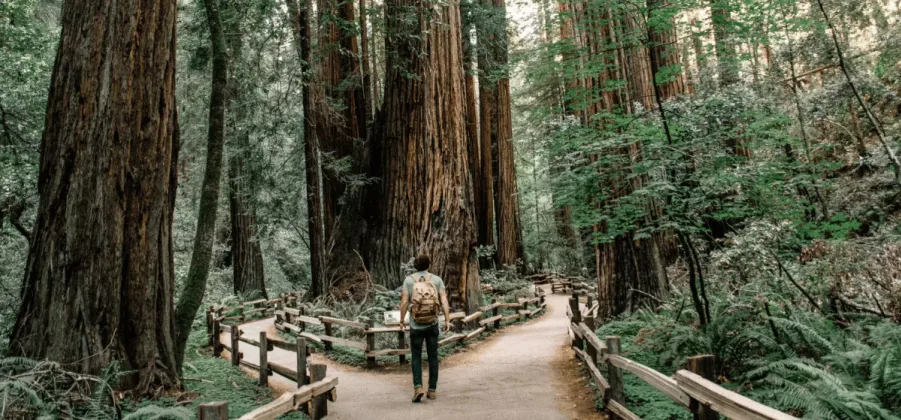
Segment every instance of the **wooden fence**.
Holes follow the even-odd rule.
[[[707,420],[718,419],[720,415],[733,420],[789,420],[797,418],[761,404],[739,394],[721,387],[714,382],[714,360],[711,354],[689,358],[689,370],[680,370],[672,377],[626,358],[620,354],[620,337],[610,336],[602,340],[595,335],[595,319],[592,315],[582,316],[593,312],[580,309],[580,296],[576,291],[569,301],[570,333],[575,354],[586,366],[594,383],[600,392],[606,409],[611,418],[632,420],[641,419],[625,407],[624,371],[633,374],[694,414],[694,418]]]
[[[243,303],[233,307],[210,307],[207,311],[207,320],[210,343],[215,357],[220,357],[222,350],[229,350],[231,363],[235,366],[243,366],[257,372],[260,386],[268,386],[269,377],[277,373],[296,382],[298,389],[284,394],[276,400],[245,415],[240,419],[253,420],[272,419],[299,408],[316,420],[323,418],[328,412],[327,401],[335,401],[336,395],[337,378],[326,376],[327,366],[323,364],[308,364],[307,355],[313,351],[307,345],[306,338],[300,336],[292,343],[276,338],[268,337],[265,331],[261,331],[258,338],[243,337],[240,326],[246,315],[257,313],[268,315],[285,308],[286,304],[296,304],[300,294],[284,294],[280,298],[269,300],[262,299]],[[227,402],[218,402],[200,405],[198,417],[202,419],[228,419]],[[276,348],[296,353],[296,364],[294,368],[276,363],[268,360],[268,353]],[[250,345],[258,348],[259,360],[253,361],[245,359],[241,349],[244,345]],[[223,332],[229,333],[230,339],[229,343],[222,343],[220,337]],[[224,315],[240,309],[241,315],[237,316]],[[231,324],[225,324],[229,321],[236,321]]]
[[[215,305],[208,308],[206,312],[206,322],[208,333],[211,333],[213,321],[218,321],[222,323],[234,322],[238,323],[246,321],[248,316],[255,314],[260,314],[261,316],[272,315],[275,311],[284,306],[296,305],[302,295],[301,292],[283,293],[279,298],[270,300],[264,299],[260,299],[241,303],[235,306]],[[228,315],[236,311],[240,313]]]
[[[300,410],[308,414],[315,420],[321,419],[328,414],[328,401],[336,402],[336,388],[339,380],[335,377],[324,377],[325,369],[321,369],[323,377],[311,384],[302,386],[295,391],[287,392],[267,405],[260,407],[242,416],[239,420],[271,420],[295,410]],[[203,420],[229,420],[228,402],[213,402],[202,404],[198,407],[198,419]],[[313,373],[319,373],[318,369]]]
[[[377,328],[372,321],[365,323],[326,316],[311,316],[305,313],[303,308],[283,308],[274,312],[276,319],[275,325],[277,330],[291,333],[299,338],[304,338],[323,345],[326,350],[331,350],[334,344],[356,348],[363,351],[367,360],[367,367],[371,368],[376,366],[376,358],[386,356],[398,356],[400,363],[406,363],[406,355],[410,353],[407,335],[408,329],[403,329],[397,325],[388,325]],[[542,292],[538,289],[538,296],[520,299],[515,303],[502,303],[495,300],[475,313],[455,312],[450,314],[450,321],[453,325],[454,334],[439,341],[439,347],[474,339],[487,330],[500,328],[503,322],[523,320],[535,316],[547,307]],[[333,328],[337,325],[357,330],[366,342],[335,336]],[[397,337],[397,346],[393,348],[378,349],[376,337],[380,334],[391,334]],[[308,331],[308,326],[323,326],[324,334],[318,334]],[[504,316],[499,312],[505,308],[518,310],[515,314]],[[471,331],[465,333],[466,328]]]
[[[362,349],[366,355],[368,368],[376,366],[376,357],[397,355],[403,364],[410,351],[407,345],[407,331],[394,324],[376,328],[372,321],[365,323],[326,316],[309,316],[299,306],[299,294],[285,294],[276,299],[248,301],[232,307],[216,306],[208,308],[206,316],[209,339],[215,357],[219,357],[224,349],[229,351],[231,363],[258,372],[259,385],[268,387],[268,379],[275,373],[295,381],[299,389],[284,394],[276,400],[241,417],[246,420],[271,419],[297,409],[303,410],[317,420],[327,415],[327,400],[335,401],[337,378],[326,377],[326,364],[308,364],[307,357],[313,350],[307,345],[308,340],[322,345],[329,351],[334,344]],[[454,312],[449,316],[454,328],[454,334],[441,340],[439,347],[462,341],[472,340],[488,329],[499,329],[504,322],[523,320],[535,316],[546,308],[543,292],[539,287],[537,297],[519,299],[516,303],[493,302],[474,313]],[[275,329],[293,334],[296,338],[294,343],[269,336],[262,330],[257,337],[243,337],[241,326],[251,314],[275,315]],[[198,418],[209,420],[228,419],[227,402],[218,402],[200,405]],[[282,365],[268,360],[268,353],[276,348],[296,353],[296,368]],[[334,325],[359,330],[365,342],[338,337],[334,333]],[[377,334],[397,334],[397,348],[376,349]],[[246,344],[258,348],[259,360],[247,360],[241,350]],[[325,332],[318,335],[307,330],[307,326],[322,326]],[[517,310],[515,314],[504,316],[500,311],[505,308]],[[222,343],[221,333],[229,333],[228,343]],[[237,311],[238,315],[229,315]]]

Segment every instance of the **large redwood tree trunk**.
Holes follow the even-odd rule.
[[[399,285],[405,276],[400,264],[410,261],[421,250],[432,256],[432,270],[445,280],[452,305],[475,311],[481,302],[475,251],[476,235],[473,210],[473,193],[469,183],[466,134],[460,15],[457,0],[438,5],[420,0],[387,0],[386,5],[388,58],[385,99],[374,134],[380,152],[372,167],[381,180],[379,191],[373,195],[379,198],[371,207],[377,214],[377,222],[369,252],[372,272],[378,282],[393,286]]]
[[[316,123],[319,141],[324,153],[336,160],[349,160],[350,165],[341,165],[346,171],[324,170],[323,175],[323,211],[325,223],[326,245],[324,279],[326,287],[339,287],[343,290],[351,289],[359,295],[370,283],[362,254],[362,245],[367,233],[363,207],[363,189],[348,180],[368,176],[368,151],[364,141],[367,135],[367,107],[360,53],[358,52],[353,1],[320,0],[320,88],[325,101],[320,102],[316,115]]]
[[[260,242],[257,224],[256,205],[254,197],[253,183],[250,179],[241,151],[231,158],[229,170],[230,192],[229,199],[231,218],[231,238],[234,292],[252,298],[267,298],[265,283],[262,249]],[[242,142],[246,146],[247,142]]]
[[[236,128],[228,133],[232,140],[230,144],[233,149],[230,154],[228,174],[229,182],[229,204],[231,224],[231,243],[234,292],[252,298],[267,298],[265,282],[262,251],[256,213],[258,188],[260,176],[259,170],[248,157],[252,155],[254,147],[251,141],[251,132],[248,124],[250,113],[247,104],[233,110]],[[226,27],[226,40],[231,50],[232,70],[243,64],[244,32],[248,26],[242,26],[240,19],[233,18],[231,27]],[[252,90],[243,85],[243,80],[237,78],[234,71],[229,84],[231,104],[240,103],[242,95],[248,95]],[[246,5],[224,2],[232,15],[239,15],[247,12]]]
[[[331,160],[354,159],[356,142],[364,138],[366,130],[366,106],[355,31],[354,5],[352,1],[319,0],[319,41],[318,45],[319,75],[316,85],[323,99],[313,105],[318,107],[315,124],[322,152]],[[342,198],[348,188],[347,180],[352,174],[335,170],[335,165],[327,165],[323,173],[323,212],[326,240],[332,240],[338,228],[342,211]]]
[[[733,7],[728,0],[710,0],[710,8],[711,22],[713,29],[719,77],[719,82],[721,86],[729,86],[739,81],[739,59],[734,42],[730,33],[731,9]]]
[[[476,218],[478,245],[483,246],[494,246],[493,193],[493,187],[491,178],[485,179],[486,174],[490,177],[491,171],[490,164],[485,172],[482,167],[483,150],[481,145],[476,88],[475,47],[472,42],[472,34],[475,27],[474,21],[475,15],[478,11],[474,9],[473,0],[465,0],[461,5],[462,35],[463,66],[464,70],[464,86],[466,98],[466,110],[465,114],[466,122],[469,167],[474,193],[474,202]],[[490,145],[486,145],[485,151],[490,158]]]
[[[178,132],[175,101],[176,0],[135,0],[113,3],[81,0],[67,0],[62,9],[62,33],[51,81],[38,182],[40,196],[33,238],[26,267],[22,303],[11,335],[10,354],[57,361],[81,373],[100,374],[111,361],[121,361],[123,371],[133,371],[119,385],[143,396],[178,387],[174,339],[173,295],[174,279],[171,229],[175,197]]]
[[[483,123],[483,133],[487,132],[489,136],[483,136],[481,140],[490,142],[493,153],[492,160],[494,176],[495,211],[497,231],[497,262],[502,265],[515,265],[519,259],[525,259],[523,244],[518,192],[515,170],[514,151],[512,141],[512,121],[510,97],[510,83],[507,69],[508,61],[508,50],[506,9],[504,0],[483,0],[484,14],[488,16],[488,22],[481,27],[479,40],[482,50],[480,65],[483,76],[480,82],[484,84],[480,100],[489,115]]]
[[[298,0],[286,0],[287,10],[290,16],[295,45],[298,56],[300,73],[305,75],[302,95],[303,117],[305,179],[306,191],[308,238],[309,238],[311,277],[310,294],[314,297],[324,294],[324,284],[322,272],[324,246],[324,234],[322,220],[320,180],[320,165],[318,141],[313,127],[314,113],[312,103],[312,89],[309,78],[310,63],[312,62],[312,53],[310,27],[311,4],[310,0],[303,0],[303,8],[298,7]]]

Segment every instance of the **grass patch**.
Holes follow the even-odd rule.
[[[177,397],[169,397],[154,401],[147,400],[124,405],[123,414],[136,414],[143,408],[149,415],[136,418],[182,419],[178,416],[160,416],[158,410],[180,406],[188,409],[192,415],[189,419],[193,419],[200,404],[218,401],[228,401],[230,418],[236,418],[272,401],[276,397],[270,388],[257,386],[257,380],[249,376],[239,368],[232,366],[228,360],[213,357],[207,343],[208,338],[205,328],[194,328],[189,340],[184,369],[184,377],[199,379],[184,381],[185,393]],[[278,419],[308,419],[304,415],[298,412],[293,412]]]
[[[628,372],[624,372],[623,377],[627,408],[641,418],[676,420],[690,420],[693,414],[638,377]],[[624,357],[669,375],[671,367],[660,365],[658,356],[655,352],[644,349],[634,343],[631,337],[637,337],[639,331],[643,326],[641,322],[627,321],[619,321],[606,324],[597,331],[596,335],[603,340],[605,336],[621,336],[621,352]],[[597,406],[603,409],[603,403],[600,399],[600,394],[596,392]],[[602,369],[602,373],[606,373],[606,369]]]

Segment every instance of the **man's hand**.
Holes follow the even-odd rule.
[[[446,320],[444,324],[444,332],[450,332],[451,330],[451,326],[450,322]]]
[[[405,323],[402,319],[399,323],[399,326],[402,332],[403,331],[406,329]]]

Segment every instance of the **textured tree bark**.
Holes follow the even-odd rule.
[[[360,43],[360,60],[362,68],[362,77],[365,112],[367,123],[372,121],[375,107],[375,93],[373,89],[371,81],[372,75],[371,71],[369,47],[368,34],[368,27],[366,17],[367,13],[366,0],[359,0],[359,5]]]
[[[333,159],[349,160],[350,165],[342,165],[346,172],[326,171],[323,180],[323,205],[326,239],[326,261],[323,279],[326,288],[337,287],[345,289],[349,286],[357,293],[371,284],[365,264],[360,255],[367,228],[366,218],[363,209],[363,192],[361,187],[350,184],[347,180],[352,177],[366,176],[368,172],[368,151],[364,144],[367,128],[367,112],[355,32],[354,2],[350,1],[320,0],[320,26],[321,72],[323,96],[329,100],[322,101],[316,121],[321,146]]]
[[[710,10],[714,36],[715,48],[718,64],[719,81],[721,86],[729,86],[739,81],[738,57],[735,46],[731,38],[730,32],[728,27],[731,20],[731,7],[728,0],[710,0]]]
[[[479,93],[478,98],[479,120],[479,143],[479,184],[474,186],[474,192],[480,195],[481,207],[479,207],[477,217],[479,233],[478,235],[479,245],[488,246],[496,245],[495,236],[495,216],[494,212],[495,190],[494,153],[492,149],[491,136],[491,100],[492,95],[487,87],[489,83],[481,72],[479,78]],[[478,59],[479,67],[483,68],[487,65],[480,49]]]
[[[305,177],[307,196],[307,214],[310,250],[310,261],[311,279],[310,294],[314,297],[320,296],[324,293],[322,270],[323,259],[322,254],[325,250],[322,217],[320,179],[320,165],[318,142],[313,126],[314,114],[312,103],[312,90],[309,78],[310,64],[312,60],[312,54],[309,16],[312,8],[309,0],[304,0],[303,9],[299,8],[297,0],[286,0],[287,9],[291,19],[294,38],[299,61],[299,70],[301,74],[305,75],[302,95],[303,117]]]
[[[99,375],[110,362],[119,361],[127,374],[120,382],[120,388],[143,396],[180,387],[176,369],[173,306],[174,275],[171,232],[177,176],[178,129],[175,100],[176,0],[101,2],[81,0],[67,0],[62,10],[62,33],[51,81],[38,182],[40,197],[18,316],[11,335],[10,354],[57,361],[78,372]]]
[[[468,175],[465,111],[460,14],[457,0],[439,5],[418,0],[388,0],[386,4],[387,44],[388,55],[385,101],[373,131],[379,155],[373,162],[374,173],[382,179],[373,204],[377,222],[369,252],[373,276],[381,283],[396,287],[404,279],[401,265],[421,250],[432,256],[432,270],[445,280],[452,305],[471,310],[478,308],[481,299],[475,251],[476,233],[473,210],[473,194]]]
[[[631,113],[633,100],[647,107],[655,107],[656,100],[650,56],[646,49],[629,41],[644,31],[642,23],[633,15],[592,7],[575,9],[573,27],[587,60],[600,63],[607,71],[580,81],[588,93],[608,85],[610,81],[626,81],[622,89],[603,89],[596,93],[603,101],[594,100],[595,95],[589,96],[590,103],[583,105],[583,124],[603,126],[606,122],[587,118],[600,111]],[[665,264],[661,258],[657,239],[636,239],[632,233],[618,235],[611,243],[602,243],[594,245],[596,270],[602,314],[609,317],[633,310],[658,299],[665,293],[666,281]],[[597,206],[616,206],[616,200],[641,186],[642,178],[622,178],[610,180],[606,187],[612,194]],[[636,143],[620,151],[625,162],[636,162],[642,159],[641,143]],[[593,227],[594,234],[606,234],[609,228],[604,222]],[[648,211],[653,219],[656,210],[654,203],[648,203]],[[621,46],[612,54],[606,52],[610,45]],[[625,172],[628,168],[609,168],[614,171]]]
[[[686,92],[686,87],[682,72],[677,70],[682,64],[678,46],[679,42],[675,22],[668,19],[665,24],[650,25],[647,31],[648,35],[648,53],[650,64],[651,80],[655,82],[654,96],[650,99],[658,106],[660,102],[673,98]],[[650,14],[655,15],[660,10],[669,7],[669,0],[648,0],[647,5]],[[652,15],[651,20],[658,22],[664,19]]]
[[[473,8],[472,0],[467,0],[461,4],[463,63],[465,79],[467,141],[467,151],[469,159],[469,167],[474,193],[474,202],[476,218],[478,245],[483,246],[490,246],[494,244],[493,210],[492,205],[493,199],[491,191],[490,180],[483,179],[484,174],[482,168],[482,152],[480,140],[478,109],[475,84],[476,71],[475,64],[475,49],[471,37],[475,27],[473,13],[477,13]]]
[[[315,124],[321,149],[333,161],[348,159],[354,160],[355,153],[360,154],[355,145],[365,137],[366,125],[366,107],[358,56],[358,50],[354,28],[354,6],[353,1],[319,0],[319,78],[316,88],[321,90],[322,101],[316,101],[317,111]],[[340,229],[337,225],[341,218],[343,197],[348,187],[347,179],[354,174],[339,171],[338,166],[345,170],[345,165],[325,165],[323,172],[323,213],[326,240],[332,242]]]
[[[265,282],[262,251],[257,223],[256,202],[259,171],[246,157],[252,153],[253,147],[250,140],[250,133],[243,123],[248,117],[246,106],[236,108],[234,113],[238,128],[227,133],[233,138],[230,144],[234,148],[229,159],[229,204],[231,223],[231,243],[234,293],[252,297],[267,297]],[[233,26],[225,28],[225,40],[231,52],[232,69],[242,59],[244,42],[244,30],[237,19],[232,19]],[[239,104],[241,96],[246,90],[232,73],[229,83],[230,98]],[[246,12],[236,6],[246,6],[227,2],[226,6],[231,8],[230,13],[237,14]]]
[[[577,248],[576,232],[572,224],[572,210],[570,206],[566,205],[560,205],[555,195],[554,199],[555,213],[555,222],[557,226],[557,233],[566,240],[568,248],[575,249]],[[563,0],[558,3],[558,14],[562,16],[560,27],[560,39],[566,44],[575,42],[573,32],[573,18],[572,18],[569,5]],[[573,109],[572,104],[564,100],[565,95],[562,92],[560,95],[562,107],[565,115],[576,115],[578,112]],[[570,80],[564,80],[567,86],[560,86],[561,91],[568,89],[576,89],[579,85],[579,79],[573,78]],[[572,63],[579,59],[572,51],[575,49],[568,49],[569,52],[563,54],[563,61],[567,63]],[[548,26],[546,38],[551,39],[550,24]],[[594,263],[594,254],[591,259],[593,265]]]
[[[175,314],[176,324],[176,358],[180,371],[186,344],[194,319],[203,299],[209,274],[216,228],[217,211],[219,200],[225,130],[225,112],[228,105],[228,53],[221,25],[218,0],[204,0],[212,53],[212,74],[206,164],[198,212],[198,220],[190,266],[183,291],[178,301]]]
[[[229,175],[230,193],[229,199],[231,218],[231,243],[232,247],[234,292],[252,298],[267,298],[265,282],[262,251],[259,239],[255,206],[254,193],[242,154],[239,152],[230,159]],[[245,134],[239,134],[244,140],[240,142],[246,146],[249,142]]]
[[[494,202],[497,231],[497,262],[502,265],[515,265],[518,260],[525,258],[522,240],[522,234],[518,192],[515,173],[514,151],[512,141],[512,119],[510,105],[510,90],[508,69],[508,51],[506,7],[504,0],[483,0],[484,10],[488,22],[479,28],[480,52],[480,66],[483,76],[479,83],[482,88],[481,102],[489,115],[482,123],[483,131],[482,141],[489,141],[493,152],[492,159],[494,182]]]
[[[671,18],[664,20],[659,17],[668,15],[669,0],[648,0],[649,19],[661,23],[647,26],[648,39],[647,54],[649,58],[654,102],[649,108],[655,108],[660,117],[668,144],[673,142],[668,115],[664,104],[668,100],[688,92],[682,71],[673,71],[681,65],[678,46],[678,36],[674,22]],[[679,254],[676,236],[672,230],[654,232],[651,252],[656,261],[663,262],[659,272],[664,274],[659,276],[661,293],[665,293],[668,287],[664,267],[676,262]],[[648,203],[650,209],[648,221],[650,222],[663,216],[663,205],[655,199]]]

